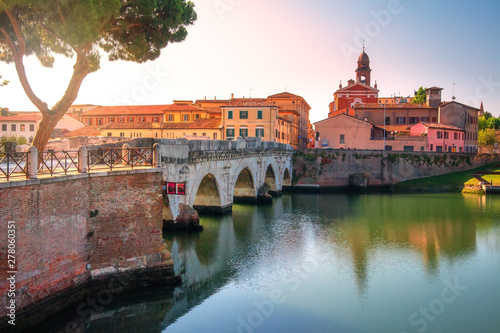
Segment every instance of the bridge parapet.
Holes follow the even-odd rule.
[[[218,161],[225,160],[234,160],[240,157],[254,157],[272,155],[283,155],[287,156],[292,154],[293,149],[290,145],[273,142],[269,142],[263,141],[259,138],[239,138],[235,141],[205,140],[194,140],[188,141],[187,139],[161,140],[157,140],[161,145],[161,162],[167,164],[185,164],[209,161],[214,160]]]

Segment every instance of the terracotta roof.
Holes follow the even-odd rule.
[[[65,134],[64,136],[67,137],[88,136],[101,136],[101,130],[96,127],[92,126],[88,126],[77,129]]]
[[[392,109],[396,108],[405,109],[403,108],[410,109],[425,109],[423,108],[429,109],[429,107],[425,104],[404,103],[400,103],[398,104],[385,104],[385,109],[392,108]],[[354,104],[354,108],[372,108],[384,110],[384,104],[382,103],[356,103],[358,104]]]
[[[465,132],[462,129],[454,126],[437,123],[420,122],[420,124],[424,125],[424,126],[429,128],[444,129],[459,131]],[[413,126],[415,126],[414,124]]]
[[[164,114],[163,110],[169,105],[136,105],[134,106],[103,106],[99,107],[83,112],[81,116],[91,116],[100,115],[105,116],[109,115],[114,116],[118,116],[122,115],[124,116],[142,114],[155,114],[162,115]]]
[[[215,100],[200,99],[202,100],[197,100],[196,99],[195,104],[210,103],[219,103],[226,104],[230,102],[232,100],[226,99],[221,100],[213,99]]]
[[[35,122],[41,119],[42,118],[41,116],[25,115],[21,115],[17,114],[19,115],[7,116],[0,116],[0,121],[13,121],[17,122],[22,121],[31,122]]]
[[[163,108],[164,111],[187,111],[204,112],[205,110],[201,108],[193,106],[189,104],[171,104],[173,105],[168,105]]]
[[[202,109],[206,111],[209,113],[221,113],[222,111],[220,107],[206,107]]]
[[[409,132],[410,130],[410,125],[386,125],[385,128],[386,131],[389,132]],[[376,127],[384,131],[384,125],[373,125]]]
[[[310,108],[311,108],[310,106],[302,96],[297,95],[287,92],[284,92],[280,93],[268,96],[267,100],[268,99],[272,99],[289,98],[295,98],[302,99],[306,105]]]
[[[435,86],[427,88],[426,87],[425,91],[432,89],[433,90],[438,89],[439,90],[443,90],[445,89],[438,87]]]
[[[275,105],[267,102],[263,99],[235,99],[229,103],[221,107],[274,107],[278,107]]]
[[[331,119],[344,116],[345,117],[351,118],[351,119],[359,121],[372,125],[374,125],[373,123],[366,121],[363,119],[358,118],[347,114],[342,113],[322,120],[314,123],[314,125],[327,121]]]
[[[484,111],[482,110],[477,108],[461,103],[455,101],[451,101],[449,102],[444,102],[438,106],[441,106],[439,107],[445,106],[449,104],[454,104],[452,103],[464,106],[468,108],[473,109],[479,111]]]

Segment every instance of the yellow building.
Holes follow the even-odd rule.
[[[224,132],[224,139],[229,140],[233,140],[238,137],[260,137],[265,141],[285,143],[290,143],[290,120],[278,116],[280,115],[277,107],[260,99],[233,99],[231,103],[221,106],[222,112],[222,117]]]
[[[164,123],[185,123],[192,122],[197,119],[210,118],[210,114],[208,111],[196,106],[194,106],[192,101],[186,101],[176,100],[173,105],[168,105],[163,109],[164,113]]]
[[[222,128],[220,119],[208,118],[199,118],[189,123],[153,123],[149,122],[117,123],[110,123],[100,128],[103,136],[115,137],[138,138],[142,137],[151,138],[178,139],[176,138],[201,139],[220,140],[222,137]]]
[[[218,99],[215,96],[215,99],[211,100],[207,100],[205,96],[205,99],[198,100],[197,99],[193,105],[197,107],[201,108],[205,110],[209,113],[211,118],[221,118],[221,106],[225,105],[231,102],[231,100],[224,100]],[[234,96],[232,93],[231,99],[233,100]]]

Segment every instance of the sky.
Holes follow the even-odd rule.
[[[234,93],[235,97],[262,97],[286,91],[302,96],[311,105],[310,118],[312,123],[327,118],[329,104],[341,81],[345,85],[350,78],[354,79],[357,59],[362,50],[363,39],[371,61],[372,85],[377,81],[380,96],[412,96],[419,86],[444,88],[443,100],[451,100],[454,92],[458,102],[479,107],[482,99],[486,110],[496,116],[500,116],[500,39],[497,35],[500,31],[500,2],[487,0],[470,1],[456,0],[355,0],[345,1],[323,0],[193,0],[199,19],[189,28],[185,42],[168,45],[157,60],[141,64],[121,61],[110,62],[103,57],[100,71],[88,75],[84,81],[75,104],[120,105],[169,104],[174,100],[227,99]],[[36,58],[28,57],[25,61],[29,79],[36,94],[50,105],[54,105],[62,96],[69,81],[74,59],[57,58],[54,68],[48,69],[41,67]],[[0,89],[0,105],[14,111],[31,111],[36,110],[21,88],[13,64],[0,63],[0,74],[11,83]]]

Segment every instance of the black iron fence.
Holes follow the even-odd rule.
[[[117,168],[132,169],[139,167],[155,167],[155,157],[159,152],[159,146],[151,147],[129,147],[126,145],[123,147],[102,147],[88,150],[84,147],[76,151],[67,151],[57,152],[53,151],[39,152],[32,146],[28,152],[21,153],[15,152],[0,152],[0,181],[10,181],[14,179],[23,179],[36,178],[40,175],[66,175],[70,172],[79,173],[84,173],[92,171],[116,170]],[[30,163],[35,160],[36,162]]]
[[[106,147],[95,150],[90,150],[88,153],[88,170],[94,170],[99,168],[103,168],[113,170],[113,168],[126,166],[132,168],[139,166],[154,166],[154,161],[153,157],[154,153],[154,148],[148,147],[120,148],[116,147]]]
[[[63,151],[61,152],[50,151],[46,152],[38,152],[38,174],[49,174],[52,176],[57,173],[58,174],[63,174],[67,175],[68,171],[77,169],[76,170],[80,171],[78,167],[78,151]]]
[[[5,177],[8,182],[13,176],[29,178],[28,167],[28,153],[6,152],[0,154],[0,180]]]

